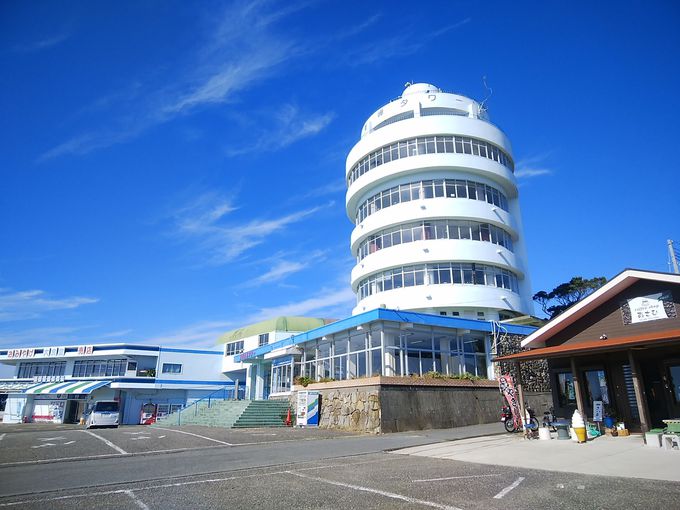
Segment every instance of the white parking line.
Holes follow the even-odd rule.
[[[509,486],[505,488],[493,497],[495,498],[493,499],[501,499],[508,493],[519,485],[525,478],[523,477],[519,477],[515,482]]]
[[[180,433],[193,436],[214,442],[229,446],[233,446],[233,444],[231,443],[226,442],[207,437],[192,433],[184,431],[182,431],[174,429],[170,429],[159,427],[153,427],[157,429],[168,431]]]
[[[125,490],[124,493],[129,496],[138,507],[144,510],[150,510],[148,506],[144,503],[135,495],[133,491],[129,490]]]
[[[287,471],[287,473],[295,476],[333,485],[356,490],[376,494],[390,498],[430,507],[437,508],[443,510],[460,510],[459,508],[430,501],[416,499],[398,494],[371,488],[329,480],[292,471]]]
[[[0,441],[5,437],[6,433],[2,433],[4,434],[0,434]]]
[[[110,441],[101,436],[98,435],[88,430],[83,430],[82,432],[88,433],[94,437],[99,439],[112,448],[122,454],[129,454],[126,451],[114,444]]]
[[[439,478],[428,479],[424,479],[412,480],[413,483],[418,482],[447,481],[445,480],[463,479],[474,478],[487,477],[500,476],[500,474],[483,474],[479,475],[475,475],[459,476]]]

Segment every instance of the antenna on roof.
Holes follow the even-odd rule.
[[[673,240],[668,239],[667,241],[669,256],[669,266],[672,266],[673,272],[680,275],[680,270],[678,264],[678,258],[676,250],[673,246]]]
[[[484,100],[480,103],[480,111],[486,111],[486,103],[491,96],[493,92],[492,88],[490,88],[487,84],[486,80],[486,76],[485,74],[482,78],[483,84],[488,93]]]
[[[413,82],[411,81],[407,81],[404,85],[405,88],[407,88],[413,84]]]

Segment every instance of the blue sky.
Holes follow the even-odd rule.
[[[423,81],[482,100],[486,95],[482,76],[494,91],[488,103],[492,120],[508,134],[514,147],[533,290],[549,289],[574,275],[611,277],[626,267],[667,271],[666,238],[680,243],[678,177],[680,8],[676,2],[573,2],[549,5],[524,2],[301,2],[6,2],[0,4],[0,173],[0,347],[127,341],[209,346],[224,331],[279,314],[342,317],[350,313],[355,299],[349,287],[351,223],[344,212],[344,161],[366,118],[383,104],[400,95],[406,81]]]

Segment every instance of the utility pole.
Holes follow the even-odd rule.
[[[673,247],[673,241],[669,239],[667,241],[670,261],[672,265],[674,274],[680,274],[680,269],[679,269],[677,257],[675,251]]]

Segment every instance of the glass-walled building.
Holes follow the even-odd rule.
[[[290,392],[296,377],[305,377],[315,381],[343,380],[377,376],[421,376],[431,372],[447,375],[468,374],[484,378],[493,378],[492,356],[495,340],[505,333],[526,336],[537,328],[495,322],[385,309],[376,309],[296,334],[289,333],[287,337],[271,343],[253,348],[228,357],[226,364],[243,366],[250,374],[261,374],[261,380],[250,385],[247,395],[254,399],[282,396]]]

